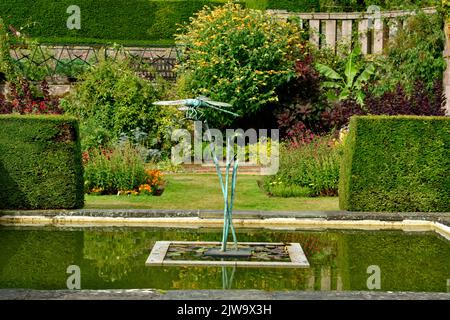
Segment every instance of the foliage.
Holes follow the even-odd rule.
[[[280,100],[279,106],[275,111],[275,115],[278,125],[281,130],[282,137],[290,137],[301,138],[303,128],[305,125],[309,128],[316,128],[323,108],[325,107],[325,103],[320,85],[320,75],[315,69],[313,63],[316,57],[311,53],[306,53],[303,58],[296,61],[295,66],[295,76],[288,82],[277,90]]]
[[[0,73],[2,80],[13,80],[15,73],[14,63],[11,57],[9,49],[10,44],[12,35],[8,31],[4,21],[0,16]]]
[[[269,195],[275,197],[289,198],[294,197],[308,197],[312,196],[312,192],[309,187],[305,187],[294,185],[284,185],[282,180],[278,179],[277,181],[273,181],[269,183],[264,187],[268,194]]]
[[[75,3],[70,0],[62,0],[58,1],[48,0],[33,1],[29,0],[3,0],[0,4],[0,16],[8,17],[8,22],[15,26],[23,26],[34,21],[34,26],[27,32],[33,37],[38,37],[42,39],[61,37],[70,38],[74,41],[87,38],[106,39],[143,40],[149,41],[163,39],[173,39],[172,35],[176,32],[177,25],[188,21],[191,16],[205,5],[218,5],[219,3],[213,1],[199,0],[163,1],[134,0],[130,1],[104,0],[79,0]],[[68,30],[66,22],[70,15],[66,11],[69,6],[75,4],[81,8],[81,30]],[[161,27],[163,22],[164,28]]]
[[[36,90],[28,80],[20,79],[15,82],[8,84],[11,92],[7,98],[2,94],[0,94],[0,114],[9,114],[13,113],[24,114],[62,114],[63,112],[59,105],[59,99],[50,96],[48,83],[45,81],[40,82],[40,92],[35,92]]]
[[[28,80],[33,81],[43,81],[51,72],[54,67],[52,59],[51,60],[52,55],[49,50],[45,48],[40,46],[36,41],[31,41],[24,37],[22,37],[23,41],[24,41],[23,45],[26,50],[26,54],[24,59],[18,60],[13,60],[16,69],[16,73],[22,77]]]
[[[82,207],[84,202],[83,193],[83,174],[77,121],[73,118],[58,116],[41,116],[1,115],[0,120],[0,209],[47,209],[78,208]]]
[[[385,92],[394,91],[398,84],[401,84],[408,94],[413,94],[415,82],[420,81],[424,83],[427,90],[431,90],[437,80],[442,79],[442,75],[445,69],[446,65],[443,55],[445,35],[443,31],[443,20],[441,14],[430,14],[420,13],[407,19],[404,28],[399,30],[396,36],[390,43],[386,57],[379,57],[376,62],[377,66],[376,80],[371,86],[371,91],[376,95],[381,95]]]
[[[363,89],[364,84],[368,82],[375,71],[374,65],[370,63],[365,65],[358,65],[354,56],[361,56],[361,48],[357,47],[352,50],[346,61],[344,75],[341,75],[337,72],[328,66],[319,63],[315,64],[318,71],[329,80],[322,83],[322,88],[334,89],[328,92],[328,98],[332,101],[339,100],[341,101],[349,98],[353,98],[361,105],[363,105],[365,96]],[[338,95],[335,94],[337,89]]]
[[[450,154],[449,155],[450,120],[444,117],[396,116],[360,116],[351,119],[349,133],[346,139],[340,177],[339,196],[341,210],[358,211],[424,212],[445,212],[449,211],[450,195],[450,182],[448,173]]]
[[[445,115],[445,100],[441,79],[435,81],[434,85],[430,91],[423,82],[417,81],[414,85],[414,89],[412,94],[408,95],[403,87],[399,83],[394,92],[387,92],[380,96],[369,95],[366,100],[367,108],[370,114],[377,115],[416,115],[437,116],[441,116]]]
[[[82,60],[80,59],[71,60],[67,59],[62,59],[57,62],[55,69],[55,74],[62,75],[64,75],[70,78],[75,78],[79,76],[88,69],[88,64]]]
[[[303,46],[301,39],[301,32],[296,25],[274,19],[269,15],[257,10],[245,9],[236,4],[228,3],[219,9],[204,8],[177,36],[177,43],[184,47],[184,55],[179,68],[179,73],[188,73],[189,80],[188,85],[192,95],[204,95],[216,100],[229,102],[233,104],[232,110],[245,117],[251,117],[265,107],[278,101],[276,88],[285,83],[294,75],[293,66],[295,59],[299,57]],[[220,126],[231,124],[234,120],[224,114],[215,111],[207,110],[205,116],[212,125]]]
[[[319,12],[321,8],[320,7],[320,0],[269,0],[267,5],[267,9],[287,10],[293,12]]]
[[[264,187],[269,194],[286,196],[289,195],[288,189],[293,195],[300,194],[303,196],[325,196],[336,195],[338,186],[340,160],[338,143],[332,137],[317,137],[310,142],[301,144],[296,147],[282,146],[280,152],[280,168],[276,175],[266,177],[264,181]]]
[[[80,30],[69,30],[66,26],[66,21],[69,17],[65,10],[74,3],[69,0],[42,0],[38,1],[26,0],[2,0],[0,4],[0,16],[7,18],[9,23],[15,26],[22,26],[33,23],[34,27],[28,31],[33,38],[38,38],[43,42],[56,43],[96,43],[104,41],[125,41],[136,44],[142,42],[147,44],[164,41],[168,44],[173,43],[173,35],[176,31],[177,25],[188,22],[190,17],[204,6],[217,6],[223,4],[227,0],[217,0],[213,1],[201,0],[154,1],[144,0],[78,0],[76,4],[82,9],[82,25]],[[397,9],[435,6],[440,4],[440,0],[368,0],[364,1],[358,0],[243,0],[239,1],[248,8],[257,9],[278,9],[301,12],[365,11],[370,4],[380,5],[383,9]]]
[[[335,54],[327,48],[318,50],[310,48],[302,59],[297,60],[295,68],[295,77],[285,85],[279,88],[280,96],[280,104],[275,113],[278,125],[281,130],[281,135],[295,145],[299,141],[311,140],[317,134],[321,134],[346,124],[351,115],[365,113],[360,104],[355,101],[357,96],[364,102],[367,91],[367,86],[363,86],[373,68],[360,53],[358,49],[354,49],[350,56],[341,54],[347,50],[338,50],[342,53]],[[341,102],[335,98],[330,101],[326,98],[327,92],[321,87],[341,87]],[[318,71],[319,69],[338,80],[323,82],[323,78]],[[335,92],[331,92],[335,97]],[[349,92],[353,94],[348,96]],[[362,70],[365,65],[365,70]]]
[[[83,153],[83,158],[85,169],[85,191],[89,193],[100,194],[132,194],[136,195],[140,193],[158,195],[162,193],[163,181],[160,170],[145,170],[144,162],[136,149],[129,143],[126,144],[110,149],[93,150]]]
[[[160,79],[154,82],[149,82],[137,76],[127,58],[114,61],[107,59],[92,67],[81,76],[81,80],[67,98],[61,99],[61,104],[66,112],[76,116],[80,119],[83,145],[84,150],[101,145],[106,145],[109,141],[116,142],[122,135],[131,136],[133,130],[138,128],[148,135],[147,144],[152,147],[167,149],[167,137],[170,133],[170,128],[174,126],[177,111],[171,108],[161,108],[153,105],[153,102],[162,98],[166,84]]]
[[[412,9],[436,6],[440,5],[441,0],[364,0],[269,0],[266,8],[275,9],[281,9],[296,12],[338,12],[345,11],[349,12],[364,11],[371,5],[376,5],[386,10]]]
[[[437,80],[432,90],[427,90],[421,81],[417,81],[414,86],[413,94],[407,94],[404,88],[399,83],[393,92],[387,92],[380,96],[376,96],[366,88],[365,108],[363,109],[359,103],[352,99],[348,99],[334,104],[328,109],[321,113],[321,123],[326,127],[335,128],[339,128],[347,125],[352,115],[365,115],[369,114],[376,115],[412,115],[435,116],[441,116],[445,115],[445,99],[441,80]]]

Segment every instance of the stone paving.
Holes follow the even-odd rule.
[[[0,289],[0,300],[450,300],[450,293],[423,293],[401,292],[377,292],[373,291],[347,292],[325,291],[272,291],[274,292],[255,290],[184,290],[162,291],[150,289],[116,290],[56,290],[52,291],[48,290],[20,290]]]

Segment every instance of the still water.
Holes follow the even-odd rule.
[[[251,289],[274,290],[368,290],[377,275],[381,291],[450,292],[447,282],[450,277],[450,242],[436,234],[398,231],[341,231],[337,230],[319,231],[282,231],[238,229],[238,239],[242,242],[299,242],[312,266],[308,269],[225,268],[219,267],[146,267],[145,262],[155,242],[160,240],[193,241],[221,241],[221,230],[209,229],[127,228],[80,228],[62,229],[48,228],[44,229],[0,227],[0,288],[67,289],[68,267],[74,265],[79,267],[81,289],[117,289],[152,288],[164,290],[177,289]]]

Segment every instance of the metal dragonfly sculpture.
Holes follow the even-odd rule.
[[[226,252],[229,232],[231,229],[235,249],[237,252],[237,239],[235,230],[232,219],[234,201],[238,167],[239,163],[234,152],[234,146],[231,146],[231,140],[227,140],[227,156],[225,171],[225,179],[222,175],[216,151],[215,144],[212,139],[207,121],[204,117],[204,110],[209,108],[238,117],[239,115],[226,109],[232,106],[231,104],[222,102],[213,101],[205,97],[199,97],[195,99],[190,99],[170,101],[159,101],[154,103],[154,105],[163,106],[179,106],[179,110],[185,111],[187,120],[201,121],[206,131],[210,149],[221,187],[224,200],[224,219],[222,239],[221,252]],[[230,188],[230,169],[233,162],[233,170],[231,176],[231,191]],[[233,157],[228,156],[231,153],[233,149]]]

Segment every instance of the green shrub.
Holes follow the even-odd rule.
[[[205,95],[214,100],[229,102],[233,104],[232,110],[245,117],[251,117],[268,105],[277,101],[276,88],[285,83],[294,75],[294,60],[301,55],[303,48],[301,37],[302,33],[296,25],[278,20],[269,15],[258,10],[245,9],[236,4],[228,3],[224,6],[216,9],[206,8],[199,12],[196,17],[177,37],[177,43],[184,48],[184,56],[180,64],[179,73],[185,73],[184,84],[188,86],[192,96]],[[223,126],[233,122],[232,118],[215,110],[206,110],[205,116],[213,126]]]
[[[158,170],[145,170],[145,164],[139,153],[129,142],[122,146],[118,146],[113,149],[92,150],[89,154],[84,152],[85,168],[84,172],[85,178],[85,191],[90,193],[103,194],[116,194],[119,192],[137,194],[142,191],[154,194],[158,193],[162,186],[162,177]]]
[[[398,33],[391,42],[388,48],[387,56],[380,57],[377,61],[377,81],[370,86],[370,90],[379,95],[388,92],[393,92],[399,83],[405,88],[408,94],[414,94],[414,86],[417,81],[423,82],[428,90],[432,90],[436,80],[440,80],[446,67],[446,63],[442,53],[444,49],[445,38],[443,22],[443,17],[439,14],[428,15],[422,12],[407,19],[404,28],[399,30]]]
[[[1,115],[0,120],[0,209],[43,209],[80,208],[84,205],[83,186],[83,175],[78,128],[78,123],[74,118],[59,116],[35,116]]]
[[[56,63],[55,70],[55,74],[62,75],[64,75],[71,78],[75,78],[77,77],[87,70],[89,65],[87,63],[80,59],[71,60],[67,59],[61,59]]]
[[[0,73],[2,80],[10,80],[14,77],[15,73],[15,69],[14,62],[12,58],[10,53],[11,35],[7,28],[7,27],[4,21],[0,15]]]
[[[336,141],[328,137],[319,137],[309,143],[306,143],[294,148],[283,144],[280,149],[280,165],[278,174],[264,178],[264,188],[270,194],[277,196],[305,196],[336,195],[338,187],[340,159],[340,148]]]
[[[304,187],[293,185],[289,185],[287,186],[282,184],[276,185],[278,184],[272,184],[268,189],[268,194],[275,197],[289,198],[292,197],[308,197],[312,196],[312,190],[308,187]],[[282,183],[281,180],[280,183]]]
[[[84,150],[90,149],[116,141],[124,134],[131,136],[133,130],[138,128],[148,134],[148,143],[150,147],[169,148],[165,144],[167,136],[174,125],[176,110],[169,108],[161,108],[152,104],[161,98],[165,90],[165,82],[157,80],[153,83],[138,77],[127,59],[114,61],[104,60],[94,66],[81,76],[81,80],[67,97],[60,102],[66,113],[77,116],[80,120],[81,126],[81,136]]]
[[[267,7],[269,9],[273,9],[286,10],[292,12],[312,12],[316,11],[316,12],[320,11],[320,0],[269,0]]]
[[[182,0],[172,1],[162,0],[158,1],[144,0],[79,0],[75,2],[71,0],[38,0],[1,0],[0,5],[0,15],[17,28],[30,25],[30,29],[26,31],[33,37],[39,38],[41,42],[76,43],[97,43],[103,40],[116,41],[122,40],[131,43],[151,43],[166,40],[166,44],[173,43],[173,34],[176,33],[177,25],[187,22],[191,16],[205,5],[214,6],[222,5],[226,0]],[[240,3],[251,9],[280,9],[299,12],[320,11],[365,11],[370,4],[380,5],[383,9],[399,8],[424,7],[440,5],[440,0],[412,0],[408,1],[400,0],[389,1],[371,0],[364,1],[342,0],[241,0]],[[69,15],[66,11],[69,6],[76,4],[81,8],[81,30],[69,30],[66,25]]]
[[[341,169],[339,190],[340,198],[340,206],[342,210],[361,211],[433,212],[438,211],[448,212],[450,208],[450,177],[448,173],[450,168],[450,119],[445,117],[395,116],[359,116],[351,118],[349,133],[346,139]]]

